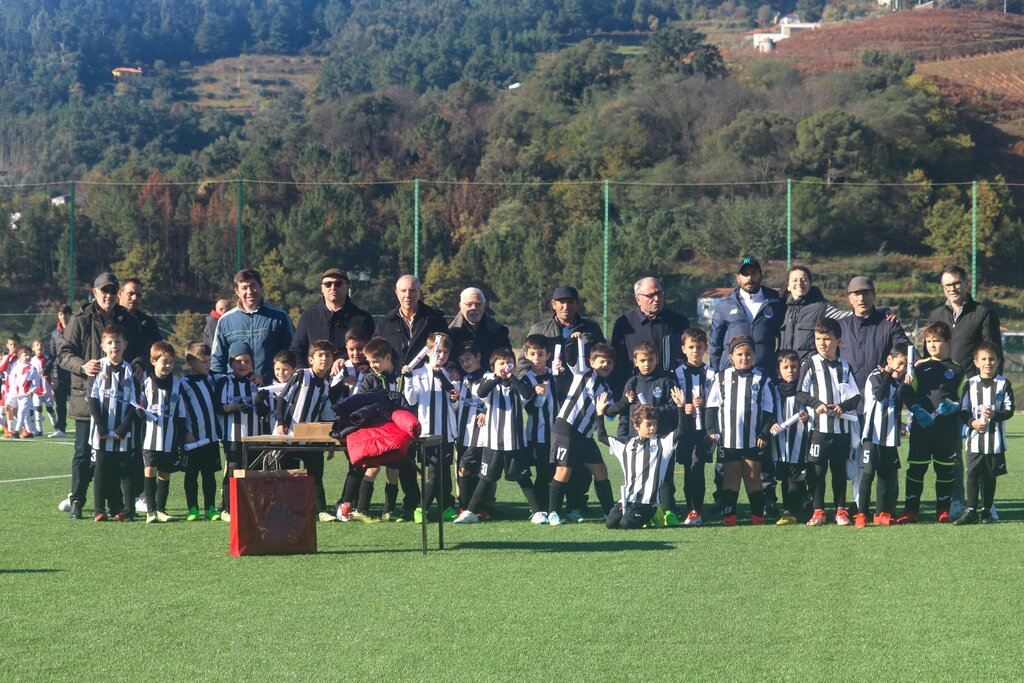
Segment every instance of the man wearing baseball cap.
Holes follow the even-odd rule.
[[[331,374],[337,374],[339,367],[345,362],[345,337],[348,330],[355,328],[363,329],[368,339],[374,333],[374,323],[371,315],[354,304],[349,296],[349,279],[347,273],[338,267],[325,270],[320,277],[320,300],[301,313],[291,345],[291,351],[295,354],[299,367],[306,367],[308,363],[308,350],[311,343],[320,340],[330,340],[334,351],[335,365],[331,370]]]
[[[717,370],[724,369],[730,365],[729,355],[725,351],[730,340],[735,337],[745,335],[754,338],[755,366],[767,375],[774,378],[776,374],[776,360],[775,355],[781,326],[784,320],[785,306],[776,290],[762,286],[763,272],[759,261],[748,257],[741,260],[737,268],[736,281],[738,286],[717,305],[713,314],[709,337],[711,366]]]
[[[893,316],[885,316],[875,305],[875,288],[872,278],[865,276],[856,276],[849,281],[847,289],[849,302],[854,315],[839,319],[842,334],[841,357],[850,364],[858,387],[863,387],[868,375],[877,367],[885,365],[887,355],[895,343],[910,343],[899,321]]]
[[[538,334],[547,338],[549,355],[553,353],[556,344],[561,344],[563,349],[562,361],[568,364],[574,364],[578,358],[575,339],[582,338],[587,348],[595,343],[602,343],[606,340],[598,322],[581,316],[579,293],[573,286],[561,285],[554,289],[550,301],[550,305],[553,312],[552,317],[535,323],[530,329],[528,335]],[[517,371],[523,371],[529,367],[529,361],[525,361],[525,354],[521,354]]]

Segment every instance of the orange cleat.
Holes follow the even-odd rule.
[[[722,525],[732,527],[737,525],[737,517],[734,513],[733,515],[728,515],[723,518]]]
[[[822,509],[816,509],[813,513],[812,518],[805,524],[808,526],[823,526],[826,522],[825,511]]]
[[[854,516],[854,524],[855,528],[865,528],[867,525],[867,519],[865,513],[859,513]],[[875,523],[877,524],[877,520]]]
[[[952,522],[951,516],[947,510],[939,510],[937,521],[941,524],[948,523]]]
[[[912,523],[916,522],[918,515],[917,511],[906,510],[903,515],[894,522],[899,525]]]

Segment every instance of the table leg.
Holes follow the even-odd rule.
[[[425,491],[426,461],[425,450],[421,443],[417,443],[417,448],[421,469],[420,475],[421,480],[420,484],[421,492]],[[422,552],[425,556],[428,551],[426,510],[424,509],[421,519],[421,534]],[[420,507],[424,506],[421,499]]]

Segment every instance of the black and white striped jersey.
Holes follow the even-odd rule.
[[[1011,384],[1003,375],[994,378],[984,379],[979,376],[974,376],[968,380],[961,403],[961,408],[965,421],[968,422],[966,444],[968,452],[973,453],[991,454],[1002,453],[1007,450],[1004,421],[1012,417],[1015,409],[1013,392]],[[992,412],[986,431],[980,432],[969,426],[972,421],[979,418],[984,407],[989,407]]]
[[[735,449],[757,448],[757,439],[765,428],[767,421],[773,419],[774,407],[770,380],[759,368],[743,371],[730,367],[719,372],[710,392],[707,403],[708,410],[706,425],[709,434],[716,433],[720,435],[719,445],[724,448]]]
[[[797,464],[805,462],[809,437],[807,423],[797,419],[794,423],[771,439],[772,456],[774,461],[786,463]],[[775,419],[775,423],[782,425],[787,420],[805,410],[805,406],[797,400],[795,388],[792,384],[788,385],[790,390],[785,395],[779,382],[774,382],[772,386]]]
[[[899,397],[900,383],[895,382],[890,373],[876,367],[866,379],[863,394],[864,402],[863,423],[861,439],[880,446],[897,447],[901,444],[902,413],[902,405]]]
[[[183,379],[183,399],[189,419],[189,430],[197,440],[208,439],[212,442],[220,440],[220,421],[217,416],[216,401],[216,379],[213,374],[205,375],[186,375]]]
[[[331,387],[337,387],[336,394],[340,399],[358,394],[364,378],[364,375],[370,372],[363,366],[356,367],[350,360],[346,360],[340,372],[332,376],[330,380]],[[344,382],[348,378],[355,378],[355,384],[350,386]]]
[[[90,429],[90,445],[93,449],[108,452],[127,452],[130,446],[128,437],[136,425],[136,409],[133,405],[137,400],[137,388],[132,375],[132,367],[126,361],[115,366],[103,357],[98,374],[89,379],[88,394],[91,414]],[[111,438],[101,439],[101,434],[117,434],[123,438],[116,440]]]
[[[221,420],[221,437],[223,441],[237,443],[245,436],[260,436],[263,432],[263,422],[258,415],[253,402],[258,389],[250,379],[237,377],[233,372],[218,378],[215,397]],[[237,402],[244,403],[244,410],[225,413],[223,408]]]
[[[711,387],[715,380],[717,374],[710,367],[705,364],[697,368],[685,363],[675,370],[676,383],[684,391],[686,404],[692,404],[695,397],[702,397],[705,401],[705,406]],[[693,414],[685,418],[693,421],[694,431],[705,431],[704,411],[695,409]]]
[[[527,416],[525,430],[526,441],[528,445],[541,444],[548,444],[551,440],[551,429],[557,414],[557,393],[550,372],[539,376],[532,370],[527,370],[519,380],[522,395],[528,397],[524,399],[524,406]],[[546,386],[546,393],[542,396],[536,394],[534,388],[539,385]]]
[[[486,447],[494,451],[510,452],[526,448],[523,419],[523,400],[522,389],[516,378],[502,379],[489,371],[483,377],[477,388],[477,395],[484,403],[487,416],[486,428],[487,434]]]
[[[421,436],[441,436],[443,444],[452,444],[457,437],[456,410],[456,402],[452,400],[450,393],[455,387],[443,370],[435,372],[428,366],[421,366],[412,371],[412,376],[406,378],[404,392],[406,399],[411,406],[415,406],[421,429]]]
[[[820,404],[833,404],[841,406],[844,413],[856,411],[860,404],[860,392],[849,363],[841,358],[830,361],[817,352],[802,363],[800,377],[797,384],[798,398],[808,409],[811,419],[809,423],[812,431],[822,434],[844,434],[851,433],[852,421],[826,413],[819,415],[814,412]]]
[[[331,388],[327,377],[319,377],[309,368],[297,371],[287,383],[276,404],[277,425],[282,426],[290,433],[295,423],[302,423],[332,420],[334,416],[331,407],[330,393]]]
[[[610,388],[605,379],[600,377],[597,372],[591,369],[579,371],[573,367],[571,385],[560,407],[557,418],[564,421],[572,428],[586,437],[592,437],[598,420],[604,419],[596,414],[596,397],[603,393],[608,393],[611,397]]]
[[[476,372],[463,375],[462,379],[459,383],[459,396],[457,421],[458,441],[460,445],[468,448],[486,446],[487,429],[477,424],[477,415],[486,413],[484,401],[477,396],[476,390],[483,377],[483,371]]]
[[[624,508],[634,504],[656,505],[660,502],[659,490],[673,461],[676,448],[682,437],[683,433],[689,429],[682,417],[684,410],[678,409],[679,417],[676,430],[666,436],[643,440],[638,437],[608,439],[602,423],[597,430],[597,439],[608,445],[609,451],[620,464],[624,475],[624,482],[620,489],[620,500]]]
[[[183,438],[188,426],[188,415],[186,394],[188,390],[183,387],[184,382],[179,378],[168,377],[161,380],[148,372],[142,383],[139,402],[145,409],[142,426],[144,430],[142,448],[149,451],[169,453],[174,452],[178,444]]]

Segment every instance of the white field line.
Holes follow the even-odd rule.
[[[0,480],[0,484],[18,483],[23,482],[59,479],[70,478],[71,474],[66,474],[64,475],[57,475],[34,477],[16,479]]]

